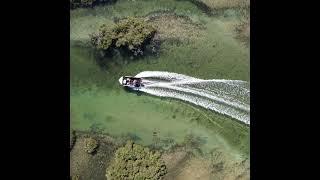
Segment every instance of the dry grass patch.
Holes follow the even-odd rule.
[[[202,27],[199,25],[194,23],[189,19],[185,17],[180,17],[173,14],[165,14],[150,18],[149,19],[150,23],[156,28],[159,36],[160,41],[161,40],[174,39],[182,41],[190,40],[194,40],[198,38],[201,34]]]
[[[168,168],[168,172],[164,179],[167,180],[209,180],[213,179],[218,180],[250,180],[250,167],[249,160],[239,160],[235,161],[228,156],[222,152],[216,151],[209,157],[200,157],[187,152],[185,148],[179,148],[171,152],[167,152],[162,155],[162,158],[165,162]]]

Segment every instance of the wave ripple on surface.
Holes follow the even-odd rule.
[[[229,116],[249,125],[250,123],[250,86],[249,82],[238,80],[230,80],[218,79],[204,80],[176,73],[157,71],[145,71],[134,76],[142,78],[145,85],[139,90],[152,95],[163,97],[168,97],[182,100],[225,115]]]

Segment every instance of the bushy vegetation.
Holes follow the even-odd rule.
[[[118,21],[116,25],[111,28],[104,24],[100,27],[98,33],[91,34],[91,42],[94,47],[99,50],[106,51],[113,49],[120,49],[125,50],[132,53],[136,56],[138,55],[142,55],[146,45],[150,42],[156,31],[156,29],[142,19],[133,17],[129,17]]]
[[[136,144],[129,140],[126,145],[118,149],[115,154],[115,157],[111,164],[107,169],[107,179],[114,180],[120,180],[118,179],[127,180],[145,180],[147,179],[152,180],[156,180],[161,179],[165,175],[167,171],[166,167],[164,163],[160,158],[160,153],[151,151],[147,148],[140,145]]]
[[[98,144],[97,140],[96,140],[92,138],[85,138],[84,140],[85,144],[84,148],[85,152],[89,153],[90,154],[94,153],[96,150],[98,146]]]

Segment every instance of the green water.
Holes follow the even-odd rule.
[[[174,72],[205,79],[236,79],[249,81],[249,49],[240,42],[234,38],[234,33],[230,25],[238,22],[239,18],[235,16],[209,17],[191,3],[183,1],[160,0],[156,1],[124,1],[120,0],[115,5],[99,7],[92,9],[82,9],[72,10],[70,23],[71,31],[70,37],[71,41],[70,52],[71,79],[70,90],[71,128],[81,130],[90,130],[97,128],[114,136],[133,135],[140,144],[149,145],[155,142],[153,132],[157,132],[157,137],[163,140],[169,139],[176,143],[181,143],[187,134],[192,134],[203,139],[204,143],[201,147],[205,153],[215,148],[222,149],[235,157],[249,157],[249,128],[233,119],[179,101],[159,98],[143,94],[139,96],[133,93],[129,93],[122,89],[118,82],[119,77],[125,75],[134,75],[142,71],[151,70]],[[154,11],[172,9],[176,14],[187,15],[195,22],[200,23],[205,27],[199,39],[192,43],[175,44],[169,43],[162,43],[160,57],[148,57],[132,62],[128,59],[119,57],[110,60],[106,69],[102,69],[97,63],[93,52],[89,47],[77,45],[79,41],[84,42],[88,41],[88,34],[94,31],[102,23],[113,23],[112,18],[130,15],[143,16]]]

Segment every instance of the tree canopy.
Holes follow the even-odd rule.
[[[154,180],[158,180],[162,178],[166,173],[166,167],[164,163],[161,159],[161,156],[159,152],[153,152],[149,150],[149,148],[144,147],[140,145],[136,144],[129,140],[126,145],[120,148],[116,151],[115,156],[111,164],[107,169],[107,179],[116,180],[120,179],[127,180],[147,180],[145,179]]]
[[[84,141],[85,145],[84,148],[85,152],[89,153],[90,154],[94,153],[98,147],[99,144],[98,144],[97,140],[94,139],[89,137],[90,138],[85,138]]]
[[[142,19],[133,17],[129,17],[121,20],[112,27],[108,27],[108,25],[104,24],[100,27],[97,33],[91,34],[91,42],[94,47],[100,50],[108,50],[111,48],[123,48],[128,50],[132,52],[136,55],[143,52],[144,46],[148,40],[149,40],[155,35],[156,29]]]

